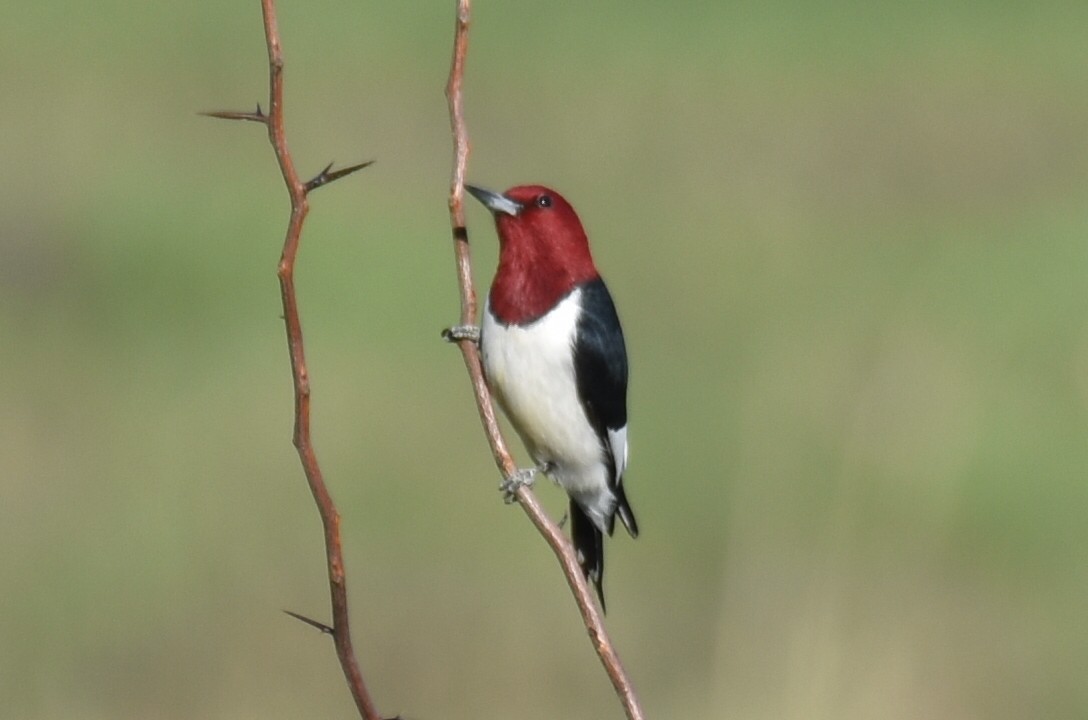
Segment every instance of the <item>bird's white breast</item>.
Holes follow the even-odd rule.
[[[573,356],[573,346],[580,313],[580,290],[575,290],[543,317],[526,326],[502,325],[493,317],[489,306],[485,308],[481,340],[482,359],[489,384],[535,461],[554,465],[552,476],[570,493],[609,511],[614,501],[608,487],[608,471],[600,441],[586,417],[577,389]]]

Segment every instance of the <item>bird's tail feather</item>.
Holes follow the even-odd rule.
[[[604,549],[603,532],[594,524],[573,498],[570,503],[571,537],[584,576],[593,583],[603,612],[605,608],[603,589]]]

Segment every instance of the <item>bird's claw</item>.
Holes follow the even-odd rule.
[[[468,340],[478,344],[480,340],[480,327],[472,325],[454,325],[442,331],[442,337],[448,342],[457,342],[463,340]]]
[[[535,480],[537,474],[542,469],[535,467],[526,469],[518,469],[508,478],[503,481],[500,485],[500,490],[502,491],[505,503],[510,504],[516,501],[516,492],[522,487],[531,487]]]

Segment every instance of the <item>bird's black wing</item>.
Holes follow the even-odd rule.
[[[618,500],[617,513],[632,536],[637,536],[637,524],[623,490],[622,479],[627,457],[626,427],[627,423],[626,397],[628,378],[628,364],[624,339],[618,316],[611,296],[603,281],[599,277],[580,287],[582,312],[578,321],[574,352],[574,359],[579,397],[588,419],[600,439],[609,462],[610,474],[610,486]]]

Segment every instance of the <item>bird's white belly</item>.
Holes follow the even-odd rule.
[[[607,470],[602,447],[596,433],[587,420],[576,386],[572,347],[579,314],[578,289],[543,317],[528,326],[505,326],[498,323],[486,307],[483,320],[481,351],[488,382],[507,415],[537,463],[551,463],[554,467],[551,474],[570,493],[577,496],[593,496],[607,490]]]

